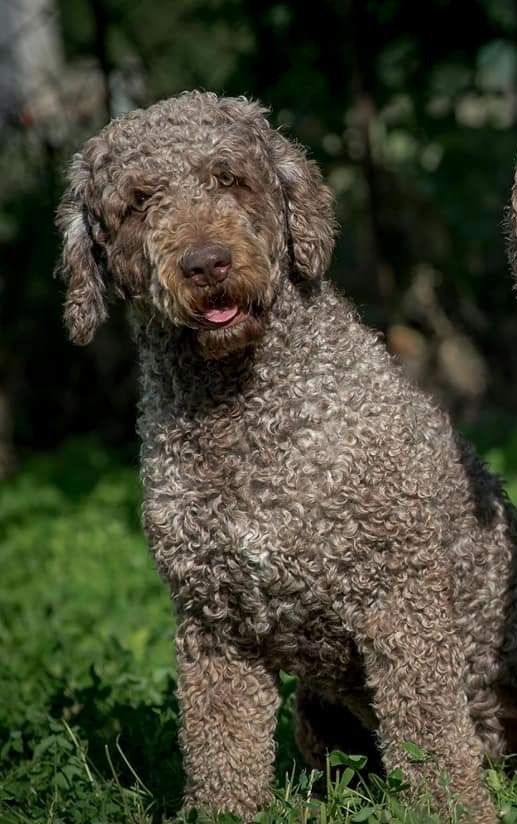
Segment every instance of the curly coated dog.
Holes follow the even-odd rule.
[[[270,798],[280,668],[299,676],[298,737],[302,751],[316,764],[336,742],[344,748],[359,723],[376,732],[385,767],[401,765],[416,786],[431,786],[437,805],[445,812],[451,790],[468,809],[468,822],[493,822],[496,814],[482,782],[482,755],[498,756],[511,748],[517,677],[516,586],[513,556],[517,533],[517,520],[501,486],[451,428],[448,418],[405,378],[376,335],[362,325],[352,307],[323,279],[333,248],[334,225],[332,198],[315,163],[295,144],[270,127],[262,107],[246,99],[191,92],[115,119],[75,156],[57,222],[65,237],[61,270],[67,284],[65,318],[72,340],[85,345],[106,317],[109,294],[129,299],[141,366],[140,432],[146,533],[157,565],[173,593],[179,616],[177,651],[182,722],[181,742],[186,770],[185,806],[232,811],[249,820]],[[435,758],[414,764],[403,745],[409,739]],[[449,772],[449,791],[436,779],[438,768]],[[344,718],[339,730],[328,718]]]

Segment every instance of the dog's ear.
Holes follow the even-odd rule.
[[[104,273],[92,231],[92,219],[89,213],[85,197],[90,174],[89,169],[82,155],[77,153],[72,162],[68,176],[69,185],[57,210],[56,225],[62,234],[63,242],[61,258],[55,271],[64,279],[67,289],[64,307],[64,319],[71,341],[84,346],[91,341],[98,327],[106,320],[108,315],[106,307]]]
[[[308,279],[317,279],[323,275],[329,264],[333,250],[336,225],[334,210],[334,198],[330,188],[325,185],[319,168],[316,162],[307,158],[305,151],[301,146],[287,139],[277,132],[273,132],[273,156],[276,167],[285,195],[288,224],[291,238],[294,263],[298,273]]]

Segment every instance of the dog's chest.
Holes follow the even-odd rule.
[[[345,571],[350,559],[336,528],[335,513],[344,466],[337,466],[329,432],[273,418],[270,426],[256,427],[256,412],[236,415],[229,409],[201,425],[172,431],[158,445],[149,470],[143,465],[147,488],[146,522],[157,561],[183,609],[201,611],[209,621],[232,627],[232,632],[254,643],[267,643],[271,657],[298,656],[302,646],[307,660],[321,661],[326,641],[334,632],[343,638],[348,579]],[[336,656],[335,645],[329,644],[329,656]],[[347,515],[341,514],[342,528]]]
[[[344,506],[343,496],[352,477],[360,474],[361,453],[357,448],[352,458],[344,445],[345,436],[334,420],[313,421],[302,414],[302,407],[280,413],[272,410],[257,424],[258,411],[253,407],[262,400],[238,406],[227,404],[211,415],[194,422],[180,422],[164,431],[152,446],[150,460],[144,462],[143,470],[148,508],[156,512],[160,521],[171,523],[169,539],[207,551],[212,558],[216,549],[223,548],[225,557],[237,556],[250,574],[262,577],[276,565],[302,560],[316,540],[332,548],[332,534],[338,531],[353,534],[356,529],[352,506]]]

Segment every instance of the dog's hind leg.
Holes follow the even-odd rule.
[[[403,574],[400,580],[386,578],[384,596],[365,613],[361,628],[361,651],[364,656],[367,684],[373,693],[385,766],[388,771],[400,765],[417,791],[431,792],[441,813],[448,816],[451,804],[467,807],[470,824],[494,824],[496,814],[482,780],[482,745],[469,712],[464,682],[464,651],[454,626],[451,605],[451,578],[442,557],[425,553],[425,586],[408,586]],[[413,758],[405,742],[416,744],[426,755]],[[446,773],[450,782],[447,789],[439,779],[441,772]]]

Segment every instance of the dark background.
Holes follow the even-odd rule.
[[[60,316],[63,288],[51,277],[59,247],[52,216],[63,187],[63,168],[74,150],[114,114],[194,87],[257,97],[272,108],[272,120],[309,147],[335,190],[341,230],[331,275],[357,304],[366,320],[385,333],[389,347],[403,359],[412,374],[450,408],[459,422],[482,431],[494,443],[512,428],[516,410],[517,310],[505,258],[502,214],[509,197],[517,138],[517,6],[509,0],[432,0],[424,5],[400,0],[321,0],[316,4],[242,0],[156,0],[152,3],[118,0],[0,0],[1,139],[0,168],[0,462],[4,475],[29,451],[52,448],[70,435],[95,432],[108,446],[134,440],[135,379],[134,358],[121,307],[91,346],[81,351],[67,343]]]

